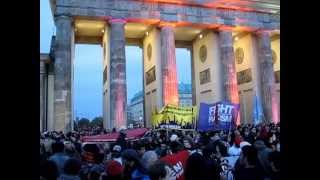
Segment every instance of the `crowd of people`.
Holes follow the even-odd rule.
[[[81,137],[84,132],[71,132],[64,134],[61,132],[50,132],[40,133],[40,179],[51,180],[111,180],[115,179],[120,180],[199,180],[229,180],[233,179],[238,180],[276,180],[280,179],[280,124],[268,124],[264,123],[256,126],[250,124],[242,125],[231,131],[222,131],[200,132],[194,131],[172,130],[168,131],[154,130],[147,136],[138,140],[130,141],[126,141],[126,136],[125,131],[120,131],[117,141],[110,143],[85,143],[81,142]]]

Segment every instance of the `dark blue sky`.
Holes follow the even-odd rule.
[[[102,116],[102,47],[99,45],[76,45],[75,53],[74,76],[74,115],[80,117],[85,117],[92,119],[98,116]],[[127,88],[127,95],[128,103],[135,93],[142,90],[142,49],[134,46],[126,46],[126,66]],[[49,5],[49,0],[40,0],[40,53],[49,53],[51,37],[55,31],[55,27],[53,21],[51,11]],[[190,53],[185,49],[176,49],[176,54],[178,73],[178,82],[191,83],[191,74]]]

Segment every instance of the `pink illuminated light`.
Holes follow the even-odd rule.
[[[167,104],[176,105],[176,106],[179,104],[178,91],[177,71],[176,64],[175,50],[174,35],[171,30],[167,29],[163,29],[164,32],[168,41],[163,48],[167,49],[167,54],[163,55],[167,57],[165,63],[164,61],[163,76],[163,95],[164,105],[169,105]],[[168,28],[172,27],[170,23],[169,27]],[[166,28],[168,27],[164,27],[162,28]]]
[[[115,111],[116,109],[115,124],[118,129],[119,128],[124,125],[124,111],[123,107],[124,99],[123,90],[119,84],[117,88],[116,101],[116,106]]]

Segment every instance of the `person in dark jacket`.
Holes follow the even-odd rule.
[[[269,154],[269,160],[271,168],[271,180],[278,180],[282,179],[280,177],[280,152],[276,151],[275,151]]]
[[[206,165],[205,167],[206,162],[205,158],[200,154],[196,152],[192,154],[191,154],[188,159],[186,164],[185,173],[185,180],[195,180],[199,179],[204,180],[208,179],[209,180],[208,171],[209,173],[209,169]]]
[[[64,173],[59,176],[58,180],[80,180],[79,173],[79,172],[81,168],[81,163],[78,159],[72,158],[66,161],[64,168]]]
[[[57,180],[58,176],[59,176],[58,173],[58,169],[56,163],[53,161],[48,160],[44,160],[40,162],[40,179],[51,180]]]
[[[65,164],[65,163],[70,157],[65,154],[64,151],[64,144],[61,142],[55,142],[57,143],[53,143],[52,146],[53,155],[49,157],[49,161],[50,160],[56,163],[58,170],[59,175],[63,172],[63,168]]]
[[[147,175],[147,171],[144,166],[143,166],[140,158],[138,152],[133,149],[127,149],[122,152],[122,157],[124,168],[124,179],[127,180],[149,180],[149,176]]]
[[[254,146],[257,151],[257,154],[258,160],[260,164],[263,169],[265,175],[268,176],[271,174],[271,170],[270,163],[268,159],[269,155],[272,151],[272,149],[268,148],[262,140],[258,140],[254,142]]]
[[[236,163],[235,168],[235,174],[234,172],[235,178],[237,180],[263,180],[264,178],[264,174],[262,170],[259,165],[257,155],[257,150],[253,147],[249,145],[245,145],[247,146],[242,147],[242,151],[239,158]]]
[[[120,145],[122,149],[123,150],[127,149],[127,143],[125,139],[126,138],[126,134],[124,130],[121,130],[119,134],[119,137],[117,139],[116,144]]]

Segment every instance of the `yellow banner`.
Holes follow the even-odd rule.
[[[193,128],[197,117],[197,110],[196,106],[186,107],[182,107],[171,105],[166,105],[166,106],[162,108],[159,112],[153,112],[152,117],[152,126],[155,128],[162,128],[166,127],[179,128],[185,128],[183,129]]]

